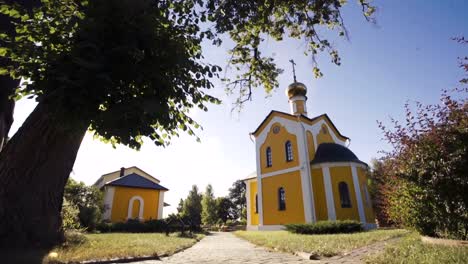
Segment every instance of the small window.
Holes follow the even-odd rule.
[[[256,194],[255,197],[255,213],[258,213],[258,194]]]
[[[278,208],[281,212],[282,211],[286,210],[286,203],[285,192],[283,187],[280,187],[278,190]]]
[[[327,133],[328,135],[328,130],[326,125],[324,123],[321,128],[321,133],[326,135]]]
[[[342,208],[351,208],[351,204],[349,191],[348,186],[345,182],[340,182],[338,186],[339,190],[340,199]]]
[[[271,167],[272,165],[272,155],[271,148],[269,147],[267,147],[266,151],[266,155],[267,167]]]
[[[293,160],[293,156],[292,145],[290,141],[288,140],[285,144],[286,161],[288,161],[288,162]]]

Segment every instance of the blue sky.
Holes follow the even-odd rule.
[[[373,2],[379,8],[376,15],[377,24],[367,23],[354,0],[344,8],[343,15],[350,37],[349,41],[333,38],[333,43],[340,53],[343,63],[339,67],[332,64],[327,56],[321,56],[318,62],[324,76],[318,80],[313,78],[311,58],[303,55],[304,47],[302,42],[289,40],[279,43],[265,41],[264,51],[275,55],[277,62],[285,71],[280,78],[280,87],[268,98],[261,89],[255,91],[253,101],[247,103],[241,113],[231,113],[231,103],[235,98],[225,96],[223,84],[216,81],[216,87],[211,93],[223,99],[223,105],[209,107],[208,113],[195,111],[191,114],[205,128],[198,132],[202,142],[197,144],[194,138],[184,135],[175,139],[168,148],[156,147],[148,141],[139,152],[120,146],[116,149],[93,139],[91,135],[86,136],[80,149],[71,177],[91,185],[102,174],[117,170],[122,166],[138,166],[161,180],[161,184],[170,189],[165,200],[172,205],[164,213],[174,212],[179,199],[186,196],[192,184],[197,184],[202,191],[208,183],[212,184],[217,196],[226,195],[228,189],[234,181],[245,177],[255,169],[254,145],[248,136],[271,110],[290,111],[284,89],[293,81],[288,59],[296,60],[298,81],[305,83],[308,88],[308,110],[310,118],[323,113],[328,114],[342,134],[351,138],[351,148],[360,159],[367,162],[378,155],[378,151],[389,147],[381,140],[382,135],[375,120],[388,121],[390,116],[400,119],[406,100],[437,104],[441,89],[454,87],[463,74],[457,66],[457,57],[466,55],[468,49],[451,40],[455,36],[468,36],[468,1],[458,0],[436,1],[415,1],[394,0]],[[205,47],[206,60],[224,67],[229,56],[225,53],[230,46],[227,41],[221,48]],[[15,112],[15,122],[10,134],[14,133],[35,106],[33,101],[24,99],[18,102]]]

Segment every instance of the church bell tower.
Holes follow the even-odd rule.
[[[306,97],[307,90],[306,86],[302,83],[298,82],[293,82],[295,83],[290,84],[286,90],[286,95],[288,96],[290,107],[291,114],[299,116],[299,115],[303,115],[307,116],[307,111],[306,107],[307,95]]]

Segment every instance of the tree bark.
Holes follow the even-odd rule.
[[[0,76],[0,152],[7,140],[9,131],[13,122],[13,117],[15,102],[11,99],[8,97],[13,94],[14,90],[19,84],[19,80],[15,80],[7,76]]]
[[[13,80],[10,76],[4,75],[0,77],[0,151],[1,151],[7,139],[9,131],[13,122],[14,100],[10,99],[10,96],[14,94],[15,89],[19,86],[19,80]],[[6,15],[0,14],[0,31],[12,35],[14,34],[14,27],[10,18]],[[3,67],[10,65],[11,63],[9,60],[3,57],[0,57],[0,66]],[[0,45],[4,44],[0,40]]]
[[[88,127],[89,122],[82,120],[78,122],[67,120],[64,114],[64,110],[54,106],[59,104],[47,104],[41,101],[36,108],[6,146],[0,154],[0,247],[47,247],[62,241],[63,237],[61,226],[61,208],[64,187],[74,164],[79,147]]]

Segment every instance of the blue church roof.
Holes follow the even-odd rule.
[[[168,189],[154,182],[147,179],[142,176],[135,173],[133,173],[116,179],[105,184],[107,185],[114,186],[130,187],[137,188],[142,188],[149,189],[162,190],[167,191]]]
[[[314,159],[311,162],[311,164],[315,164],[329,162],[355,162],[363,164],[367,166],[367,164],[359,159],[351,150],[344,146],[338,144],[332,143],[323,143],[318,146]]]

